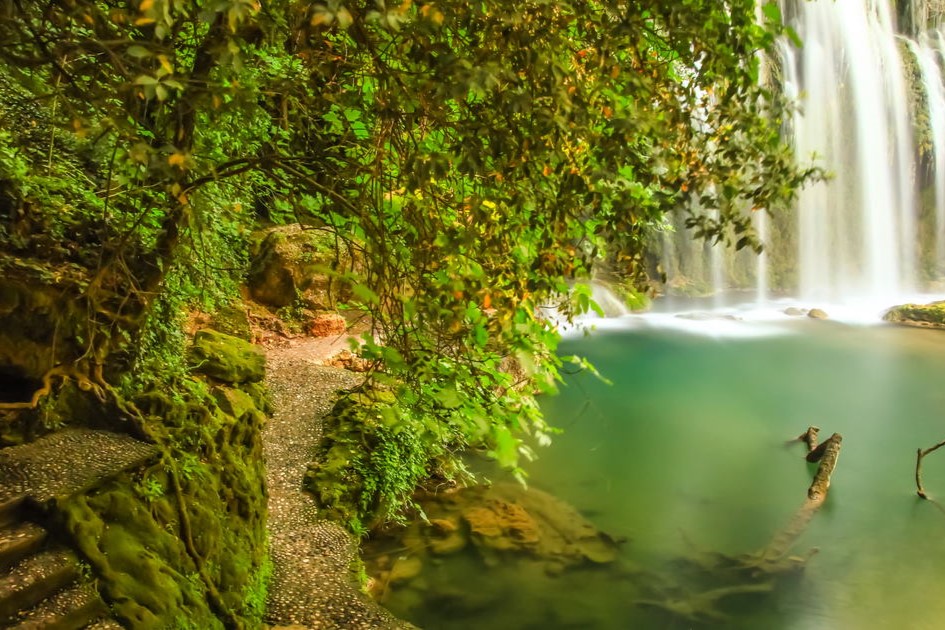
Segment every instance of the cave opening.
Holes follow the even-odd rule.
[[[0,366],[0,403],[15,403],[30,402],[35,391],[39,389],[42,385],[41,381],[31,377],[15,366]]]

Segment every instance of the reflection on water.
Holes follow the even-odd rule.
[[[651,329],[601,332],[591,337],[566,341],[561,351],[586,355],[614,384],[608,387],[587,375],[571,376],[561,396],[541,401],[551,422],[567,429],[530,469],[532,484],[571,503],[608,535],[627,538],[617,563],[550,572],[537,561],[487,561],[472,552],[428,560],[416,581],[389,588],[384,601],[395,612],[426,628],[687,628],[700,626],[684,615],[641,604],[646,600],[697,602],[727,617],[701,618],[704,625],[736,628],[941,628],[944,618],[945,515],[915,497],[913,477],[916,447],[928,447],[945,438],[945,333],[883,326],[859,327],[804,320],[795,324],[791,334],[766,337],[708,338]],[[816,465],[805,463],[801,444],[784,445],[811,424],[821,427],[823,439],[837,431],[845,438],[828,499],[794,546],[792,554],[819,548],[802,573],[777,579],[772,592],[710,593],[732,582],[713,582],[693,569],[693,561],[719,552],[733,556],[762,549],[801,506]],[[926,489],[945,496],[945,456],[939,453],[929,457],[924,472]],[[702,600],[683,596],[703,592]]]

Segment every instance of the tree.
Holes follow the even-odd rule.
[[[220,250],[199,245],[207,235],[237,243],[251,207],[333,234],[358,264],[334,273],[349,284],[374,325],[362,352],[379,363],[371,378],[400,392],[394,420],[419,436],[429,460],[469,445],[485,446],[503,465],[516,467],[526,433],[543,442],[550,433],[531,394],[553,391],[559,378],[555,327],[537,313],[540,306],[557,301],[567,315],[592,307],[588,293],[571,287],[605,256],[640,280],[646,240],[669,210],[698,195],[703,207],[719,209],[718,219],[690,218],[697,235],[758,247],[742,207],[777,209],[813,171],[797,169],[779,131],[789,104],[758,83],[758,53],[770,52],[783,30],[776,2],[765,4],[759,23],[754,0],[626,0],[613,2],[524,0],[512,6],[495,0],[426,2],[253,0],[8,2],[0,9],[0,84],[8,96],[0,156],[0,239],[9,253],[75,266],[77,307],[48,327],[60,355],[56,363],[72,366],[59,374],[109,392],[109,374],[128,368],[131,334],[156,315],[155,304],[174,290],[167,273],[208,255],[216,266],[229,266]],[[524,368],[519,382],[506,370],[510,357]]]

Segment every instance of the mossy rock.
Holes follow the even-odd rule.
[[[315,460],[309,466],[303,481],[305,488],[313,494],[322,515],[356,531],[359,524],[370,529],[395,516],[398,509],[410,504],[413,491],[439,466],[442,449],[438,440],[430,438],[424,427],[399,406],[396,395],[390,390],[374,387],[364,386],[341,397],[324,420],[323,433]]]
[[[86,492],[60,502],[56,508],[61,531],[86,559],[114,616],[127,627],[147,629],[188,628],[259,627],[264,612],[266,577],[271,570],[266,554],[266,493],[260,429],[265,419],[250,395],[236,388],[216,386],[209,390],[198,380],[171,396],[161,392],[135,400],[152,417],[162,419],[166,442],[161,461],[141,469],[122,474]],[[185,530],[189,532],[193,554],[185,541]]]
[[[234,305],[223,307],[213,314],[211,325],[213,329],[244,340],[249,341],[252,339],[252,332],[249,317],[245,309],[239,303]]]
[[[304,229],[297,225],[272,228],[262,240],[253,258],[248,278],[249,294],[260,303],[279,308],[292,305],[297,299],[302,298],[308,307],[317,310],[332,310],[336,302],[350,297],[341,282],[332,278],[332,271],[343,272],[351,266],[351,261],[345,248],[336,249],[335,238],[324,230]]]
[[[939,301],[926,304],[908,304],[897,306],[891,309],[884,315],[883,319],[888,322],[920,327],[945,329],[945,301]]]
[[[266,360],[262,349],[236,337],[210,329],[203,329],[196,333],[189,357],[193,371],[226,382],[236,384],[261,381],[264,377]]]

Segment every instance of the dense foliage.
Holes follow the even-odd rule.
[[[554,390],[558,378],[557,333],[538,309],[557,300],[566,315],[590,308],[589,292],[571,287],[603,260],[631,280],[641,280],[646,238],[663,225],[664,212],[694,199],[718,213],[691,217],[697,235],[755,247],[747,211],[783,207],[809,172],[796,169],[778,133],[787,105],[758,82],[759,58],[783,32],[776,2],[758,9],[754,0],[475,1],[293,0],[73,0],[58,2],[0,2],[0,88],[4,101],[0,131],[0,238],[5,252],[88,269],[89,280],[77,288],[91,332],[63,326],[78,374],[104,389],[99,366],[134,347],[125,332],[151,326],[148,338],[164,343],[147,317],[172,317],[185,298],[209,294],[197,278],[238,278],[245,266],[245,234],[257,223],[294,221],[331,233],[351,264],[331,271],[350,285],[374,324],[361,353],[379,360],[373,379],[398,391],[398,403],[413,418],[411,431],[435,453],[481,444],[504,465],[516,466],[528,433],[543,442],[549,432],[531,395]]]

